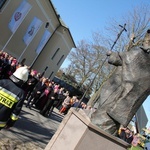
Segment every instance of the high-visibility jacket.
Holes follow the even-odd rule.
[[[0,80],[0,129],[4,128],[6,126],[12,127],[16,121],[17,119],[18,121],[18,116],[22,108],[24,102],[25,94],[24,90],[21,89],[17,84],[13,82],[9,79],[2,79],[4,80]]]

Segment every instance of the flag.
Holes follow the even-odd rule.
[[[30,24],[23,38],[23,40],[27,46],[28,46],[36,34],[40,28],[42,24],[42,21],[36,17],[34,17],[34,18]]]
[[[12,33],[13,32],[14,33],[20,25],[26,16],[27,14],[30,10],[32,6],[27,2],[24,0],[20,5],[15,11],[13,14],[9,23],[8,26]]]
[[[39,54],[47,42],[51,35],[51,33],[47,30],[45,30],[45,31],[38,46],[36,50],[36,53]]]

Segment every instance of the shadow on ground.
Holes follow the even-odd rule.
[[[6,137],[10,137],[12,139],[18,139],[23,141],[24,142],[29,142],[31,141],[39,144],[41,148],[45,148],[45,147],[48,143],[57,130],[58,127],[63,118],[64,117],[55,112],[51,112],[53,113],[48,117],[45,117],[41,115],[37,109],[32,109],[32,110],[25,108],[21,111],[20,118],[13,127],[8,130],[4,130],[0,133],[2,134]],[[0,137],[2,136],[1,134]]]

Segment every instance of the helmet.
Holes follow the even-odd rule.
[[[28,80],[29,71],[28,71],[27,67],[20,67],[13,73],[13,77],[14,75],[16,78],[21,80],[25,82]]]

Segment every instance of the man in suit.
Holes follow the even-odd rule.
[[[47,82],[47,78],[43,77],[36,85],[31,94],[29,98],[28,99],[26,106],[27,108],[28,106],[31,110],[31,107],[34,106],[32,105],[36,103],[38,99],[44,91],[46,88],[47,87],[45,83]]]

